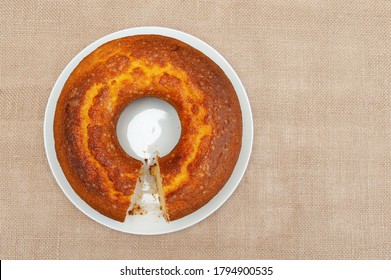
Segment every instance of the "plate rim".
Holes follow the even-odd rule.
[[[61,190],[72,203],[77,208],[87,216],[93,220],[107,227],[121,232],[139,235],[157,235],[166,234],[182,230],[200,222],[210,216],[216,211],[229,199],[240,183],[247,169],[250,160],[253,143],[254,132],[253,125],[253,119],[251,107],[247,93],[238,75],[228,61],[215,49],[204,41],[188,33],[175,29],[165,27],[153,26],[139,26],[120,30],[106,35],[92,42],[76,54],[65,67],[58,77],[52,88],[46,105],[43,126],[45,152],[52,174]],[[124,225],[125,223],[115,221],[101,214],[87,204],[76,194],[66,178],[59,164],[55,150],[54,143],[53,123],[55,110],[59,96],[65,83],[69,76],[82,59],[83,59],[98,47],[110,41],[127,36],[141,35],[144,34],[151,34],[160,35],[177,39],[193,47],[205,54],[221,68],[227,76],[234,87],[239,101],[242,114],[242,145],[238,160],[230,177],[226,183],[215,197],[201,208],[191,214],[168,224],[177,224],[178,226],[168,230],[158,231],[141,231],[121,228],[118,224]],[[208,210],[205,213],[201,213],[203,208]],[[89,207],[92,211],[93,215],[88,210]],[[189,222],[182,222],[188,218]],[[75,193],[79,199],[74,197]],[[229,184],[233,185],[228,189]],[[197,213],[202,215],[197,217]],[[234,173],[236,177],[233,179]],[[210,209],[207,208],[208,204]]]

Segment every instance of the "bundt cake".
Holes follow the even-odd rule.
[[[151,167],[151,173],[155,176],[164,217],[168,221],[176,220],[195,211],[207,203],[218,193],[228,180],[236,164],[241,147],[242,131],[242,116],[237,96],[230,81],[218,65],[198,50],[176,39],[157,35],[135,35],[114,40],[102,45],[85,57],[71,73],[63,88],[56,107],[54,123],[54,135],[57,158],[68,181],[77,194],[89,205],[102,214],[118,221],[124,221],[135,188],[142,162],[131,157],[122,149],[117,138],[116,125],[120,114],[129,103],[144,97],[156,97],[168,102],[176,109],[181,122],[182,130],[179,142],[169,154],[158,159],[158,163]]]

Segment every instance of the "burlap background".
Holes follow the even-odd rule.
[[[67,259],[205,258],[242,259],[250,258],[283,259],[354,259],[391,258],[391,1],[200,1],[70,1],[1,1],[0,70],[0,146],[2,150],[0,160],[0,258]],[[85,46],[104,35],[121,29],[146,25],[163,26],[179,29],[201,38],[217,49],[230,62],[241,78],[247,90],[253,111],[255,131],[253,154],[243,181],[229,201],[214,214],[200,223],[180,232],[161,236],[135,236],[114,231],[89,219],[68,200],[55,182],[45,156],[43,140],[43,120],[45,107],[53,84],[66,64]]]

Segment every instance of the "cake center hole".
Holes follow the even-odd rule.
[[[153,157],[157,151],[160,158],[171,152],[178,142],[181,134],[181,124],[177,112],[173,106],[166,102],[160,99],[147,97],[135,101],[129,104],[121,114],[117,124],[117,135],[121,146],[128,154],[134,158],[142,160]]]

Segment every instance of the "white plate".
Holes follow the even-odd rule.
[[[186,228],[199,222],[209,216],[221,206],[231,195],[238,185],[245,172],[251,153],[253,138],[253,122],[250,104],[244,88],[238,76],[228,62],[213,48],[201,40],[191,35],[180,31],[167,28],[157,27],[138,27],[119,31],[103,37],[94,42],[81,51],[77,56],[73,58],[60,75],[53,88],[46,109],[44,123],[44,136],[45,148],[50,167],[57,182],[66,195],[81,211],[94,220],[104,225],[113,229],[128,233],[148,235],[169,233]],[[230,178],[220,192],[207,204],[195,212],[178,220],[168,223],[161,217],[154,215],[139,215],[129,216],[124,223],[118,222],[107,217],[94,210],[77,195],[67,180],[61,168],[56,156],[53,132],[53,125],[54,117],[57,101],[64,85],[70,74],[82,59],[104,43],[115,39],[140,34],[156,34],[178,39],[199,50],[209,57],[220,66],[231,81],[237,93],[241,107],[243,123],[242,146],[238,161]]]

